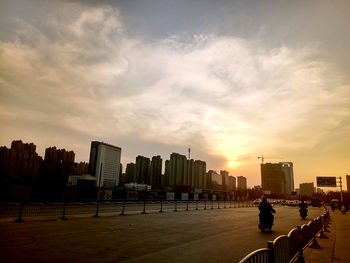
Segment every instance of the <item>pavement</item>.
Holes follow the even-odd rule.
[[[324,232],[325,238],[317,237],[317,242],[321,248],[319,249],[307,248],[304,252],[305,263],[323,262],[326,263],[332,262],[337,263],[349,263],[350,261],[350,212],[348,212],[344,215],[338,210],[333,211],[335,212],[330,211],[331,220],[326,232]]]

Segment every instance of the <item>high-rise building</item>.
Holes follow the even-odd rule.
[[[162,164],[162,160],[161,156],[157,155],[159,156],[154,156],[152,157],[151,166],[151,176],[152,180],[151,184],[152,188],[156,189],[160,189],[161,188],[161,184]]]
[[[267,194],[269,193],[278,194],[290,195],[294,189],[294,185],[293,164],[290,162],[281,162],[279,163],[269,163],[261,164],[261,179],[263,191]]]
[[[126,167],[126,181],[127,183],[132,182],[137,182],[136,173],[136,167],[134,163],[128,163]]]
[[[96,186],[100,187],[113,188],[119,184],[120,168],[121,148],[116,146],[96,141],[92,141],[91,144],[90,156],[89,167],[89,173],[96,177]]]
[[[240,190],[246,190],[247,188],[247,181],[246,177],[240,176],[238,176],[237,179],[237,189]]]
[[[150,159],[147,157],[145,157],[140,155],[136,157],[136,174],[137,182],[150,185],[151,183],[151,172]]]
[[[228,183],[229,172],[224,170],[220,170],[220,175],[222,176],[222,180],[223,190],[228,190],[228,186],[229,182]]]
[[[280,162],[280,163],[282,167],[282,171],[284,172],[285,176],[285,188],[284,192],[289,195],[291,195],[294,190],[294,182],[293,167],[293,163],[291,162]]]
[[[222,190],[222,176],[215,171],[213,170],[209,170],[207,173],[207,188],[209,189],[218,190]]]
[[[194,160],[192,159],[188,160],[186,156],[176,153],[172,153],[170,156],[170,160],[165,161],[165,178],[167,185],[171,187],[174,186],[189,186],[194,188],[198,188],[205,189],[206,187],[206,163],[202,161],[198,160]]]
[[[304,183],[300,184],[300,196],[306,196],[311,197],[314,193],[315,191],[314,184],[313,182],[311,183]]]
[[[195,173],[194,171],[195,177],[195,188],[205,189],[206,187],[206,162],[198,160],[195,160],[194,165],[195,169],[194,167]]]
[[[187,159],[185,155],[182,155],[177,153],[173,153],[170,155],[169,168],[169,184],[170,186],[179,185],[184,185],[185,182],[188,183],[187,168]]]
[[[236,189],[236,178],[232,176],[228,176],[228,188],[227,190],[231,191],[235,191]]]
[[[350,192],[350,175],[346,175],[347,185],[347,190],[349,194]]]
[[[30,184],[36,180],[38,176],[39,170],[43,160],[36,152],[36,146],[32,143],[24,143],[20,140],[11,142],[11,148],[9,149],[6,147],[0,147],[0,177],[8,177],[15,178],[21,181],[25,181]]]
[[[61,183],[65,185],[68,183],[68,179],[69,175],[73,174],[74,170],[74,163],[75,155],[73,151],[67,151],[64,149],[58,149],[54,146],[55,147],[50,147],[45,149],[45,155],[43,165],[43,172],[42,179],[51,183]]]

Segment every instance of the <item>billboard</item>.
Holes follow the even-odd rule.
[[[317,186],[322,187],[336,187],[336,177],[317,177]]]

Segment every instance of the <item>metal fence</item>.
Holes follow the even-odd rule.
[[[122,215],[140,213],[144,214],[154,212],[172,212],[196,210],[222,209],[250,207],[258,206],[250,201],[225,201],[203,200],[149,200],[141,201],[117,200],[108,202],[75,202],[53,203],[0,203],[0,218],[16,218],[15,222],[22,222],[27,217],[51,217],[63,219],[67,219],[70,216],[88,216],[88,215],[96,217],[103,215]]]
[[[252,252],[242,259],[239,263],[290,263],[298,261],[301,262],[305,262],[303,258],[303,250],[307,247],[312,243],[317,242],[316,237],[318,234],[323,235],[323,232],[328,223],[330,218],[328,210],[326,206],[324,213],[320,216],[312,220],[308,223],[293,229],[287,235],[283,235],[279,236],[275,239],[273,241],[269,241],[266,248],[259,249]]]

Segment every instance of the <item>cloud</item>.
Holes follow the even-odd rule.
[[[235,159],[268,149],[272,152],[285,148],[304,149],[318,144],[329,130],[337,126],[350,115],[349,96],[349,86],[344,86],[341,81],[332,75],[332,66],[314,59],[318,52],[317,47],[310,46],[297,49],[285,46],[271,49],[258,45],[254,42],[225,35],[175,35],[161,39],[151,39],[129,35],[120,10],[107,5],[100,7],[68,3],[48,14],[45,26],[17,20],[16,41],[0,41],[0,107],[11,109],[11,114],[1,114],[0,118],[20,128],[23,120],[38,123],[43,127],[57,126],[66,131],[64,136],[58,131],[55,140],[65,140],[68,134],[80,134],[83,140],[99,138],[117,143],[119,139],[152,142],[174,148],[190,146],[197,149],[200,157],[219,156],[216,162],[222,164],[224,159]],[[41,128],[37,133],[45,133],[45,128]]]

